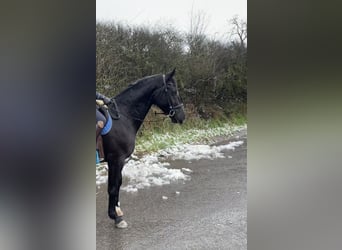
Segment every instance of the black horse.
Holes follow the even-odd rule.
[[[182,124],[185,118],[182,101],[179,96],[176,82],[174,78],[175,70],[165,75],[160,74],[146,77],[137,81],[115,97],[111,99],[116,102],[117,109],[119,110],[120,119],[113,119],[112,128],[107,134],[103,136],[103,142],[105,159],[108,163],[108,193],[109,197],[108,212],[109,217],[115,221],[116,227],[121,228],[127,227],[127,223],[123,219],[123,214],[120,208],[119,197],[119,193],[122,182],[122,170],[126,160],[134,151],[136,135],[152,105],[159,107],[164,113],[170,117],[172,122]],[[109,109],[113,108],[114,104],[110,104]]]

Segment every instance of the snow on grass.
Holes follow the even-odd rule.
[[[224,153],[222,152],[229,150],[233,150],[237,147],[243,144],[243,141],[235,141],[225,145],[216,146],[202,145],[195,145],[187,144],[175,146],[165,150],[160,151],[161,154],[170,158],[174,160],[184,160],[188,161],[192,160],[207,159],[224,158]]]
[[[210,136],[210,137],[230,134],[245,128],[245,126],[239,127],[225,127],[226,131],[221,128],[209,129],[204,131],[198,130],[193,130],[202,134],[202,137],[198,135],[195,136],[193,131],[187,131],[186,134],[190,134],[190,139],[185,140],[185,134],[176,135],[172,135],[172,140],[168,140],[171,138],[169,134],[161,135],[155,134],[151,140],[161,141],[171,146],[169,146],[138,158],[134,155],[127,162],[122,172],[124,183],[120,189],[129,192],[136,192],[140,189],[152,186],[159,186],[169,184],[176,181],[185,181],[190,179],[190,175],[194,170],[187,168],[177,169],[173,169],[169,162],[165,162],[168,160],[180,159],[189,161],[190,160],[224,158],[224,151],[233,150],[243,144],[243,141],[235,141],[225,145],[216,146],[202,145],[193,145],[188,143],[184,143],[184,141],[190,142],[191,140],[196,141],[200,138],[203,138],[203,132]],[[96,168],[96,184],[99,185],[107,182],[107,164],[99,164]]]
[[[188,144],[201,141],[212,142],[211,139],[220,136],[228,136],[232,135],[235,131],[240,131],[247,128],[247,125],[237,126],[233,126],[227,123],[221,126],[217,127],[201,129],[196,129],[182,130],[175,133],[163,133],[161,134],[157,133],[153,134],[146,139],[141,139],[135,148],[135,152],[154,152],[158,150],[182,144]]]

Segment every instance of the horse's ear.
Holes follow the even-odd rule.
[[[167,76],[167,80],[169,80],[174,76],[176,69],[175,67],[172,72],[170,72]]]

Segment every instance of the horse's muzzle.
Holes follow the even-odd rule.
[[[177,110],[173,116],[171,117],[170,117],[172,122],[175,123],[183,124],[181,123],[183,123],[185,119],[185,115],[183,110]]]

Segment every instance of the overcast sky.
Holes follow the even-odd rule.
[[[201,12],[204,13],[208,24],[207,27],[207,34],[218,38],[223,36],[229,31],[230,27],[228,21],[236,15],[247,22],[247,0],[96,0],[96,15],[97,21],[116,21],[131,25],[149,25],[153,26],[156,24],[170,24],[181,31],[189,31],[191,13],[197,14]]]

